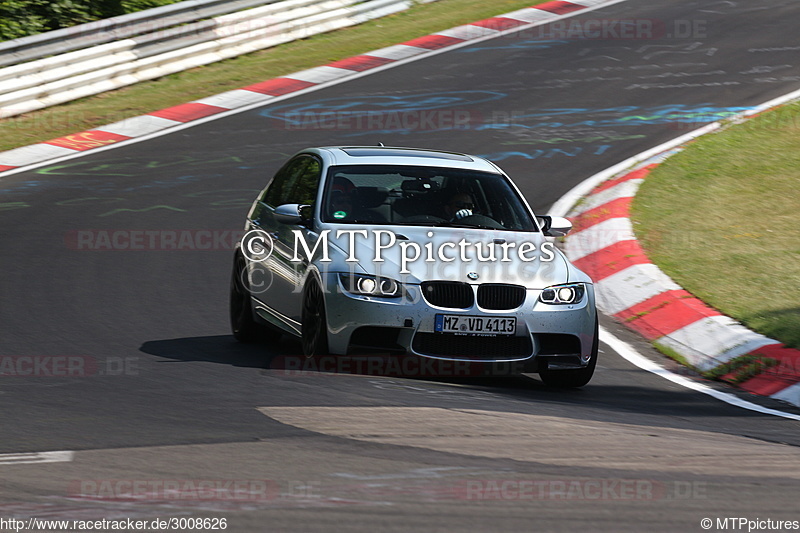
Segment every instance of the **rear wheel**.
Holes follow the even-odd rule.
[[[308,286],[303,300],[302,315],[302,324],[301,329],[303,354],[309,357],[326,354],[328,350],[327,325],[323,294],[320,286],[316,281],[312,281]]]
[[[546,368],[540,369],[539,376],[544,383],[549,386],[563,388],[577,388],[586,385],[592,378],[597,362],[599,347],[599,326],[597,316],[595,322],[593,348],[592,346],[591,358],[587,366],[579,369],[561,370],[550,370]]]
[[[250,343],[263,340],[276,341],[282,334],[276,330],[260,324],[254,320],[251,302],[251,296],[245,258],[238,252],[234,259],[231,278],[229,304],[229,309],[231,328],[234,337],[241,342]]]

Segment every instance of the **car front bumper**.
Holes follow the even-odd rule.
[[[571,305],[544,304],[538,300],[541,290],[527,289],[523,305],[513,310],[484,310],[474,303],[472,307],[464,309],[453,309],[433,306],[422,297],[420,285],[404,284],[404,294],[399,298],[381,298],[357,295],[347,292],[341,284],[337,273],[326,273],[323,277],[328,327],[328,339],[330,351],[335,354],[344,354],[355,348],[370,350],[384,350],[442,360],[498,363],[526,361],[530,363],[537,358],[547,357],[552,368],[560,364],[565,368],[585,365],[593,349],[596,315],[593,286],[589,284],[581,302]],[[514,316],[517,320],[517,331],[515,336],[469,336],[434,332],[436,314],[489,317]]]

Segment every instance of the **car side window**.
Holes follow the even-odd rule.
[[[308,157],[308,163],[303,169],[296,182],[296,184],[291,193],[289,203],[295,203],[303,205],[314,205],[316,198],[321,175],[321,165],[320,161],[312,157]]]
[[[301,156],[292,160],[281,168],[275,176],[266,191],[262,200],[266,204],[274,208],[287,203],[298,203],[291,201],[292,192],[296,187],[298,180],[311,158]]]

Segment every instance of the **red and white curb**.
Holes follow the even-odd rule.
[[[470,42],[489,38],[521,29],[551,22],[581,12],[616,3],[622,0],[555,0],[415,39],[392,46],[227,92],[121,121],[113,124],[0,153],[0,176],[9,172],[17,172],[29,166],[142,137],[227,112],[266,104],[278,97],[326,84],[338,82],[370,70],[388,66]]]
[[[800,407],[800,350],[789,348],[777,341],[754,332],[705,304],[680,287],[648,259],[635,237],[630,217],[630,205],[639,187],[651,170],[666,158],[682,149],[677,147],[691,139],[720,128],[720,124],[714,123],[688,135],[641,155],[633,167],[630,160],[588,180],[582,189],[593,187],[575,207],[568,215],[573,220],[574,230],[567,242],[567,255],[576,266],[591,276],[595,283],[598,307],[639,333],[658,347],[681,356],[692,366],[702,372],[724,368],[723,381],[737,382],[737,370],[734,359],[743,355],[752,364],[760,365],[761,373],[738,383],[738,387],[748,392],[781,400]],[[769,102],[740,116],[741,120],[800,97],[800,91]],[[778,364],[767,368],[759,358],[774,359]],[[568,194],[566,202],[574,203],[577,194]],[[554,205],[556,215],[568,204]],[[619,172],[615,171],[626,162],[629,169]]]

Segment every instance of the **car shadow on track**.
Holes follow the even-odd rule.
[[[272,347],[263,343],[254,343],[248,344],[237,342],[232,335],[218,335],[216,336],[189,337],[148,341],[143,343],[140,348],[141,352],[183,362],[207,362],[225,364],[240,367],[269,368],[271,359],[288,350],[297,350],[299,344],[289,341],[282,341]]]
[[[520,368],[510,363],[498,363],[490,365],[479,360],[471,361],[458,361],[438,360],[409,355],[364,352],[348,355],[323,355],[308,357],[302,355],[300,342],[289,338],[283,338],[277,343],[258,342],[245,344],[238,342],[230,335],[192,337],[147,341],[141,345],[140,352],[185,362],[198,361],[274,370],[285,375],[342,374],[352,374],[375,376],[453,380],[477,380],[482,382],[487,379],[503,380],[518,377]]]
[[[519,369],[508,363],[489,365],[480,361],[453,361],[429,359],[410,355],[365,352],[349,355],[323,355],[308,357],[302,355],[300,342],[290,338],[283,338],[277,343],[260,342],[247,344],[238,342],[230,335],[190,337],[148,341],[141,345],[140,350],[145,353],[178,361],[189,362],[207,362],[271,370],[278,376],[295,377],[335,374],[449,381],[496,386],[516,379],[518,387],[532,380],[519,374]]]
[[[545,386],[535,374],[487,375],[483,370],[484,365],[458,364],[451,362],[434,362],[418,357],[366,354],[346,356],[326,355],[308,358],[302,355],[299,342],[286,338],[275,344],[262,343],[242,344],[229,335],[221,335],[147,341],[140,347],[141,352],[181,362],[207,362],[260,369],[263,375],[276,378],[307,378],[314,379],[350,375],[363,377],[392,378],[387,382],[375,382],[389,384],[404,393],[440,399],[458,395],[455,389],[446,395],[441,388],[456,386],[458,394],[489,394],[499,400],[505,399],[503,410],[528,410],[524,404],[565,408],[561,416],[580,418],[595,418],[597,411],[634,413],[659,416],[659,424],[666,424],[662,416],[687,418],[730,416],[741,417],[764,417],[757,413],[730,408],[687,389],[674,389],[658,378],[638,373],[637,379],[627,370],[606,368],[582,389],[561,389]],[[684,423],[674,419],[668,426],[682,427]],[[590,417],[585,409],[595,413]]]

